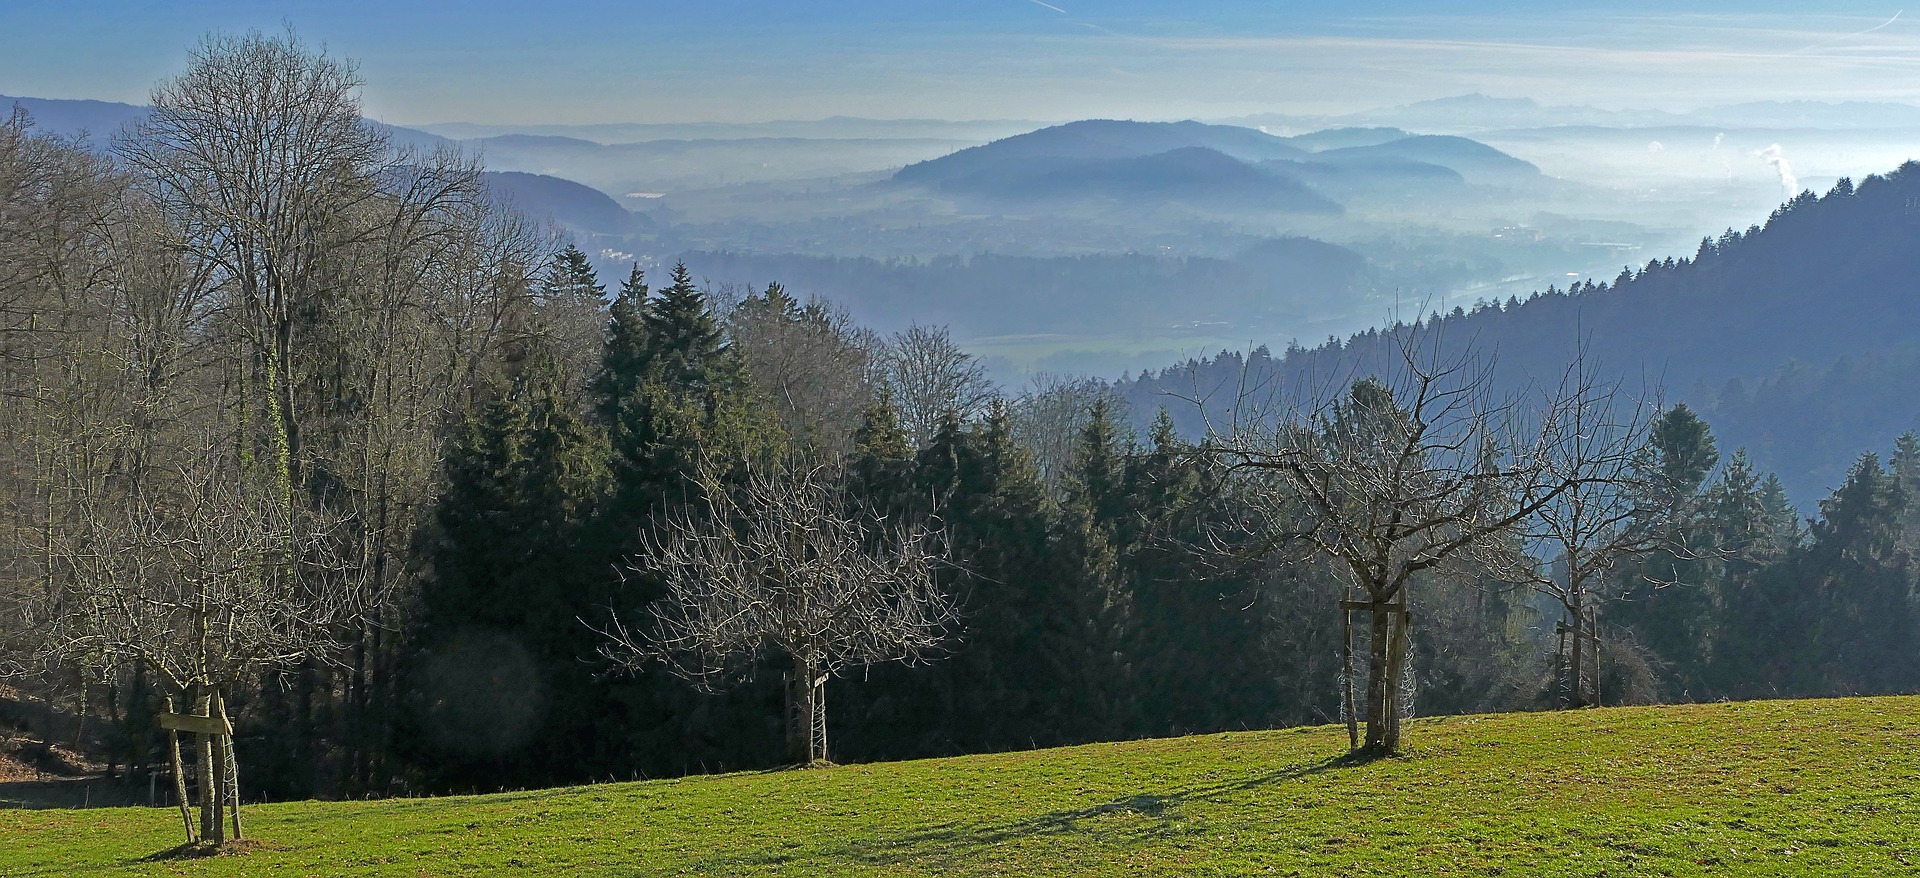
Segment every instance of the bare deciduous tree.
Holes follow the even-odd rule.
[[[983,413],[999,392],[978,360],[958,347],[945,327],[929,327],[916,324],[888,338],[881,359],[882,378],[905,429],[917,447],[923,447],[934,437],[944,416],[954,412],[963,421]]]
[[[60,525],[49,529],[50,576],[45,590],[15,594],[19,611],[37,633],[35,657],[42,666],[73,666],[101,670],[133,663],[145,668],[168,691],[170,708],[184,698],[186,713],[228,724],[224,695],[257,683],[264,672],[331,656],[338,646],[331,631],[362,610],[366,590],[334,582],[321,589],[298,572],[339,569],[330,533],[314,527],[315,516],[290,517],[274,489],[248,486],[231,455],[216,444],[185,461],[166,478],[116,479],[93,489],[67,483]],[[201,815],[198,828],[187,820],[188,841],[224,839],[221,809],[231,806],[234,834],[239,835],[237,762],[221,734],[200,734],[198,755]],[[187,800],[176,735],[174,742],[175,778],[184,817]]]
[[[760,394],[770,402],[789,434],[820,456],[831,460],[850,451],[852,438],[871,399],[879,342],[872,331],[857,326],[846,311],[816,297],[802,305],[776,283],[759,295],[739,298],[727,310],[728,333],[732,349],[741,359]]]
[[[1539,457],[1544,482],[1566,486],[1540,506],[1521,527],[1523,540],[1544,549],[1550,566],[1543,566],[1526,557],[1515,557],[1511,563],[1493,567],[1500,574],[1557,601],[1563,615],[1556,629],[1555,675],[1567,706],[1577,708],[1599,703],[1599,606],[1613,596],[1602,591],[1611,573],[1621,562],[1645,554],[1668,542],[1653,510],[1647,508],[1645,487],[1638,471],[1645,456],[1649,421],[1642,406],[1632,405],[1622,412],[1618,392],[1602,390],[1584,395],[1562,395],[1570,401],[1562,410],[1564,426]],[[1568,376],[1589,387],[1597,387],[1581,356]]]
[[[1577,482],[1547,467],[1546,457],[1567,430],[1566,412],[1590,403],[1594,388],[1578,385],[1547,396],[1538,408],[1522,407],[1517,398],[1494,396],[1488,363],[1470,352],[1445,355],[1439,339],[1416,326],[1404,332],[1388,375],[1328,386],[1287,388],[1292,393],[1259,395],[1258,388],[1243,388],[1227,423],[1213,426],[1201,451],[1237,478],[1263,520],[1242,524],[1267,534],[1255,551],[1302,551],[1332,559],[1347,580],[1348,650],[1351,655],[1351,613],[1364,611],[1372,617],[1366,666],[1365,741],[1360,741],[1350,659],[1343,698],[1354,750],[1378,755],[1398,750],[1405,706],[1399,689],[1410,676],[1410,584],[1427,571],[1497,550],[1514,529]]]
[[[1104,381],[1091,378],[1078,378],[1039,373],[1031,377],[1029,389],[1014,400],[1011,406],[1014,437],[1033,454],[1035,465],[1043,481],[1051,488],[1057,488],[1063,474],[1072,463],[1082,432],[1086,427],[1096,404],[1104,402],[1117,421],[1126,423],[1127,401]]]
[[[666,519],[647,551],[636,560],[640,571],[661,578],[668,595],[652,607],[653,629],[635,637],[614,617],[602,655],[632,670],[654,660],[705,689],[721,686],[752,673],[759,658],[770,651],[786,660],[788,755],[798,765],[827,760],[825,683],[845,669],[887,662],[916,662],[932,658],[956,618],[956,604],[936,586],[934,571],[941,562],[936,535],[925,528],[893,523],[858,508],[832,486],[827,469],[810,467],[783,473],[753,471],[735,494],[711,476],[704,479],[707,501]]]

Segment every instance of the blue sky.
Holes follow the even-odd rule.
[[[1061,119],[1094,116],[1149,118],[1358,110],[1474,91],[1549,102],[1672,109],[1767,98],[1920,101],[1920,9],[1860,3],[1723,2],[1681,5],[1633,0],[1596,5],[1457,0],[1148,3],[1141,0],[963,0],[608,2],[340,0],[289,2],[110,0],[0,0],[0,94],[140,101],[153,82],[179,69],[188,47],[206,31],[292,26],[306,39],[361,64],[370,114],[398,123],[485,122],[744,121],[832,116]]]

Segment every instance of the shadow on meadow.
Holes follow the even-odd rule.
[[[1097,829],[1115,838],[1169,837],[1203,831],[1180,829],[1173,825],[1183,804],[1249,791],[1342,768],[1357,767],[1375,761],[1377,757],[1344,755],[1236,780],[1160,793],[1143,792],[1084,807],[1001,821],[954,821],[889,837],[853,840],[810,850],[766,851],[709,859],[687,864],[688,869],[725,871],[735,868],[788,864],[804,860],[854,862],[869,866],[913,865],[939,873],[959,868],[984,847],[1025,839],[1097,831],[1090,823],[1110,817],[1140,816],[1153,822],[1117,831],[1110,825]]]

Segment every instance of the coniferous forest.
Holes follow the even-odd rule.
[[[1478,379],[1471,352],[1422,347],[1416,327],[1368,336],[1368,372],[1330,387],[1286,386],[1273,407],[1200,421],[1098,380],[1054,380],[1011,394],[937,326],[875,333],[826,300],[701,283],[684,268],[603,278],[581,250],[492,195],[471,158],[399,148],[361,117],[353,68],[286,37],[211,37],[153,96],[153,113],[100,149],[38,132],[22,112],[0,128],[0,675],[84,718],[117,772],[164,773],[175,758],[156,712],[230,717],[243,798],[352,797],[501,789],[757,768],[822,759],[859,762],[1298,724],[1385,723],[1430,714],[1919,690],[1920,435],[1865,449],[1828,498],[1795,498],[1688,405],[1637,401],[1588,377],[1569,348],[1570,387],[1502,398]],[[1733,235],[1689,265],[1662,264],[1615,284],[1612,295],[1674,289],[1708,268],[1718,283],[1755,254]],[[1837,197],[1795,199],[1773,221],[1795,229],[1842,210]],[[1907,171],[1861,184],[1861,202],[1913,185]]]

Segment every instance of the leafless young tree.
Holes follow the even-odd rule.
[[[1563,687],[1565,706],[1576,708],[1599,704],[1599,613],[1602,604],[1614,596],[1603,591],[1617,565],[1669,543],[1653,509],[1647,509],[1645,487],[1639,469],[1646,453],[1650,419],[1642,405],[1623,399],[1616,388],[1600,390],[1581,356],[1567,375],[1570,379],[1597,391],[1583,395],[1561,393],[1570,403],[1562,407],[1563,427],[1539,457],[1543,481],[1566,486],[1544,503],[1519,527],[1523,541],[1541,549],[1549,564],[1543,565],[1526,556],[1514,556],[1511,563],[1494,566],[1496,572],[1557,601],[1563,616],[1556,628],[1555,683]]]
[[[632,670],[655,660],[703,688],[717,687],[752,673],[758,659],[771,650],[791,664],[785,678],[789,759],[803,765],[827,760],[825,683],[846,669],[887,662],[917,662],[933,658],[956,618],[956,603],[938,588],[934,574],[941,561],[938,535],[924,527],[891,522],[858,508],[833,487],[829,470],[814,466],[785,472],[755,471],[734,492],[708,476],[705,503],[666,520],[648,550],[637,561],[639,571],[662,579],[668,595],[652,607],[653,629],[635,637],[615,617],[602,655]]]
[[[291,518],[271,486],[248,485],[223,443],[215,442],[166,473],[90,486],[73,483],[63,485],[63,516],[49,532],[49,578],[44,589],[9,594],[35,633],[32,660],[43,667],[69,666],[100,670],[136,663],[160,683],[173,710],[228,725],[224,695],[257,683],[264,672],[332,656],[338,645],[331,632],[363,609],[365,588],[316,585],[300,571],[338,570],[329,533],[314,527],[315,517]],[[222,809],[230,807],[234,836],[239,834],[237,763],[223,734],[201,732],[198,751],[200,821],[185,820],[188,840],[224,840]],[[173,742],[176,784],[185,819],[187,798],[177,735]]]
[[[888,337],[881,359],[882,377],[905,429],[917,447],[924,447],[935,435],[944,416],[951,411],[965,420],[983,413],[999,392],[978,360],[958,347],[945,327],[914,325]]]
[[[1590,402],[1592,387],[1574,386],[1531,407],[1493,393],[1488,362],[1468,351],[1447,354],[1438,337],[1416,326],[1401,333],[1395,361],[1379,376],[1314,386],[1244,388],[1225,422],[1215,424],[1199,454],[1212,458],[1239,481],[1263,520],[1243,524],[1266,535],[1256,551],[1303,552],[1331,559],[1346,577],[1349,655],[1352,612],[1370,614],[1365,698],[1366,734],[1361,742],[1350,660],[1343,700],[1354,750],[1389,754],[1399,748],[1404,709],[1400,688],[1410,676],[1411,585],[1426,572],[1497,549],[1511,533],[1579,480],[1548,468],[1547,457],[1568,428],[1566,413]]]

